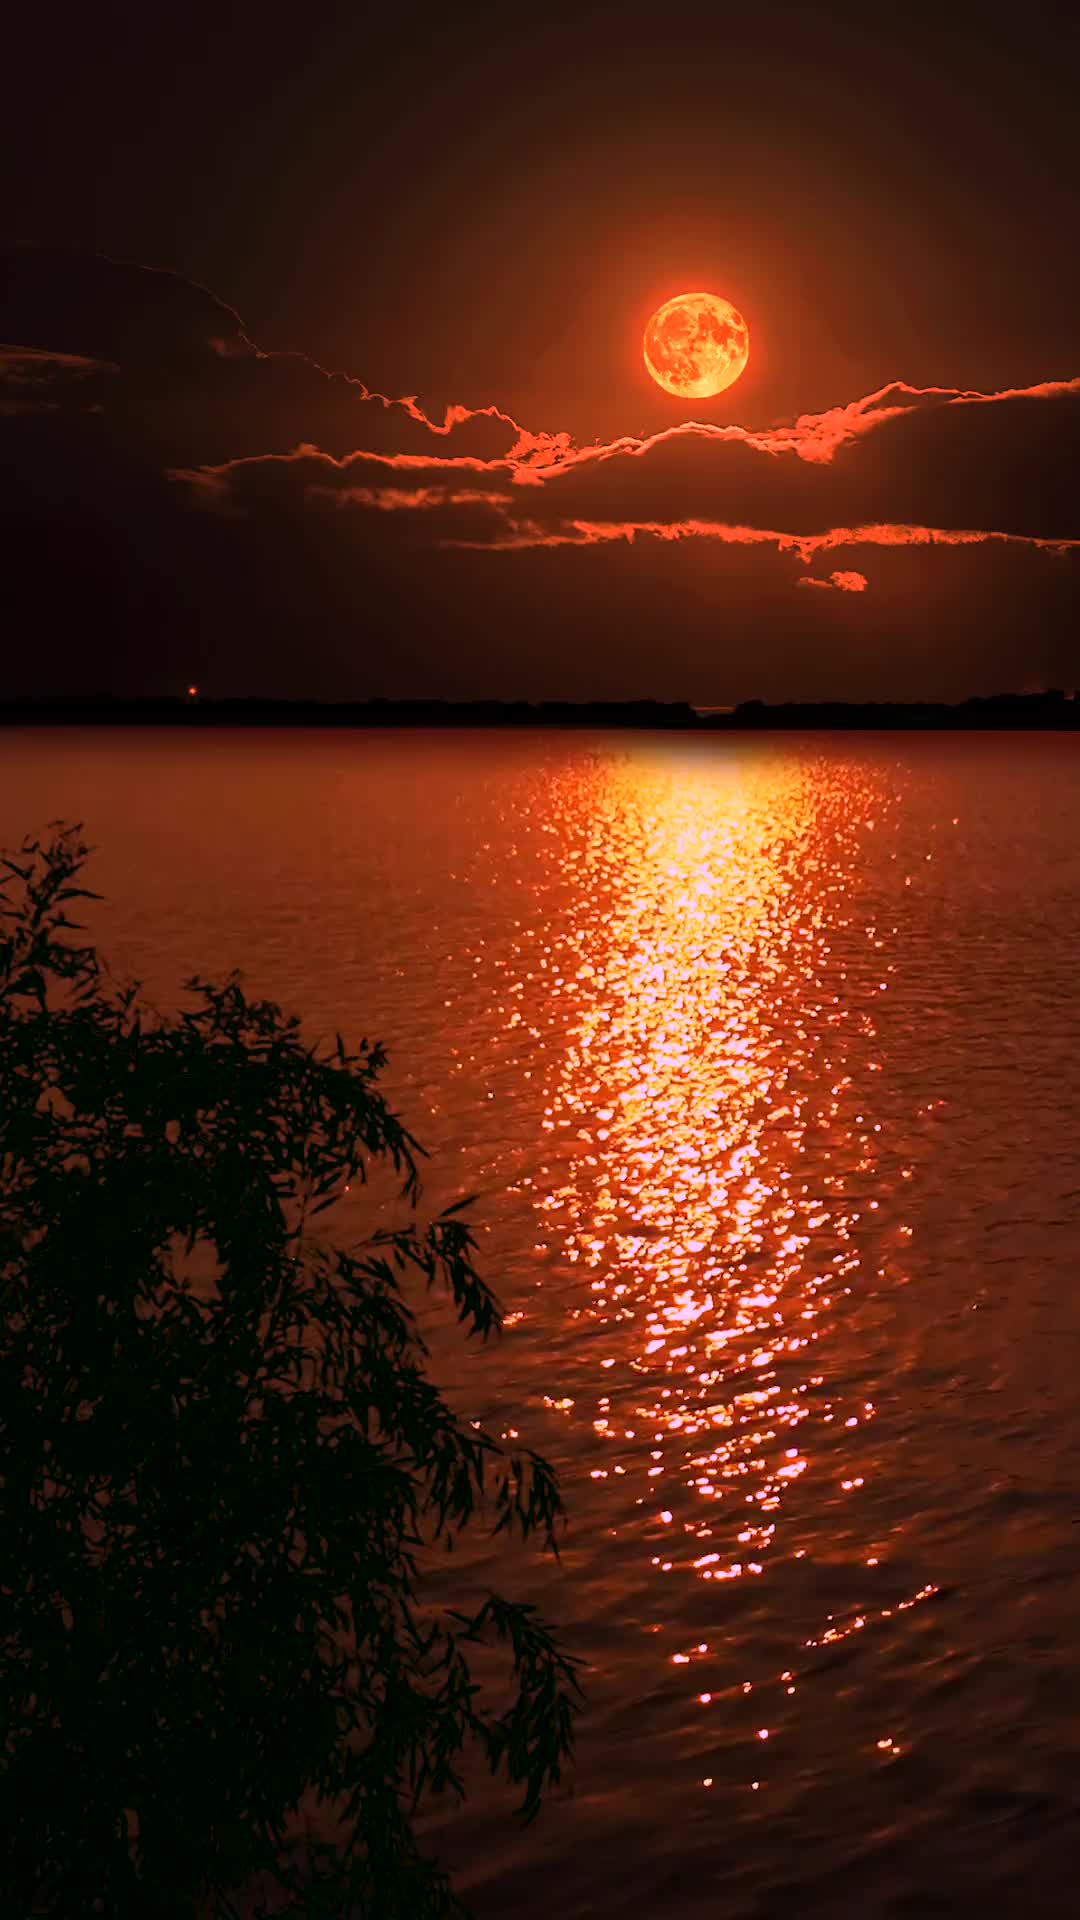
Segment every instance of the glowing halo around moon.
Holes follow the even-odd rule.
[[[712,397],[730,386],[743,373],[749,357],[749,330],[743,317],[731,303],[719,295],[699,291],[680,294],[661,305],[649,320],[643,335],[643,356],[647,370],[655,382],[668,393],[684,399]]]

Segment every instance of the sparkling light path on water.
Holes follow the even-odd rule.
[[[785,1513],[803,1476],[827,1472],[829,1430],[871,1424],[876,1406],[829,1382],[829,1335],[866,1278],[867,1226],[877,1227],[881,1125],[873,1111],[875,1009],[869,993],[852,993],[834,945],[850,950],[854,861],[891,796],[862,777],[816,780],[806,766],[760,756],[705,766],[669,759],[614,759],[568,781],[559,858],[577,904],[542,963],[568,1040],[545,1094],[551,1160],[521,1186],[531,1191],[538,1218],[537,1254],[556,1252],[582,1275],[565,1313],[605,1336],[594,1406],[555,1391],[544,1396],[547,1407],[591,1428],[605,1449],[590,1478],[624,1482],[634,1511],[624,1520],[657,1577],[730,1583],[760,1578],[772,1559],[802,1552],[785,1540]],[[706,1709],[729,1697],[721,1648],[707,1640],[667,1658],[694,1671],[692,1699]],[[873,994],[888,992],[892,928],[866,924],[861,935],[878,958]],[[825,1617],[805,1652],[866,1628],[867,1614],[844,1622]],[[911,1228],[899,1215],[891,1221],[885,1258],[903,1264]],[[843,1472],[831,1492],[857,1499],[868,1476]],[[888,1281],[880,1232],[872,1233],[873,1281]],[[796,1692],[795,1668],[769,1676],[786,1699]],[[907,1608],[934,1593],[929,1584],[897,1604]],[[751,1729],[755,1747],[776,1730]],[[747,1695],[767,1676],[742,1682]]]

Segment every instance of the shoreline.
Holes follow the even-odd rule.
[[[66,726],[223,728],[454,729],[634,730],[700,734],[787,731],[1080,731],[1080,699],[1054,691],[1040,694],[979,696],[954,705],[929,702],[833,702],[769,704],[754,700],[729,709],[698,709],[686,702],[571,702],[388,700],[337,702],[301,699],[219,698],[167,696],[126,698],[109,694],[0,697],[0,727]]]

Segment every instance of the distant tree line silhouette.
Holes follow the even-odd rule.
[[[185,696],[125,697],[101,694],[0,697],[0,725],[35,724],[414,728],[513,727],[723,731],[774,729],[898,730],[903,729],[1073,729],[1080,726],[1080,700],[1057,688],[1024,694],[1004,693],[972,697],[955,704],[935,702],[789,702],[777,704],[752,699],[729,709],[697,708],[688,702],[630,701],[460,701],[374,698],[364,701]]]

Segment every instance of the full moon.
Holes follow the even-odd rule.
[[[720,296],[700,291],[679,294],[659,307],[646,326],[643,339],[643,355],[647,371],[662,389],[681,398],[705,398],[721,392],[738,379],[747,365],[750,337],[745,319],[731,303]]]

